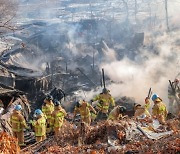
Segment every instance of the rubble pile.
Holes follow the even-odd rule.
[[[20,147],[18,146],[18,142],[16,138],[13,137],[8,135],[7,133],[3,132],[1,132],[0,135],[0,142],[1,140],[0,145],[0,153],[5,154],[16,154],[20,152]]]
[[[111,153],[115,154],[134,153],[146,153],[151,154],[156,153],[163,154],[168,153],[177,154],[180,150],[180,131],[179,127],[176,127],[176,131],[174,131],[171,135],[167,135],[157,140],[153,140],[148,138],[140,131],[135,131],[134,128],[135,121],[132,119],[123,120],[114,122],[106,121],[99,122],[95,125],[91,126],[81,125],[76,126],[68,122],[65,122],[58,140],[54,139],[54,138],[44,144],[38,151],[36,147],[34,147],[34,151],[39,152],[43,154],[50,153],[73,153],[77,153],[87,154],[85,153],[94,154],[102,154]],[[29,147],[29,151],[25,151],[29,154],[31,150],[32,151]],[[81,139],[81,143],[79,145],[79,139]],[[131,136],[128,135],[131,131]],[[170,121],[174,121],[173,119]]]
[[[2,115],[0,115],[0,132],[7,132],[11,135],[13,135],[12,133],[11,126],[9,121],[11,113],[12,113],[15,106],[15,105],[19,104],[25,109],[22,112],[27,122],[28,120],[28,119],[30,111],[31,111],[29,102],[26,96],[24,95],[19,95],[18,93],[12,94],[8,92],[4,93],[0,93],[0,96],[4,103],[6,107]],[[7,100],[11,99],[10,100],[10,101]]]

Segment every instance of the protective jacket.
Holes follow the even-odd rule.
[[[78,107],[76,106],[74,110],[74,115],[76,115],[76,113],[80,113],[81,119],[82,121],[88,124],[92,123],[91,122],[91,120],[92,116],[91,111],[94,113],[96,113],[95,109],[88,103],[87,102],[83,102],[86,103]]]
[[[90,104],[86,103],[86,107],[81,107],[83,106],[77,107],[75,107],[74,113],[80,113],[82,119],[86,118],[91,116],[90,109],[90,105],[92,107]]]
[[[145,117],[151,118],[151,116],[149,112],[146,107],[138,107],[135,112],[134,116],[136,117],[134,118],[142,119],[147,118]]]
[[[63,124],[64,118],[67,114],[65,110],[63,108],[59,107],[60,108],[55,109],[52,114],[51,125],[54,127],[61,127]]]
[[[52,114],[52,113],[54,110],[54,106],[53,102],[50,101],[49,103],[44,103],[42,107],[42,111],[45,115],[47,119],[47,121],[50,121]]]
[[[12,131],[15,132],[19,132],[23,131],[24,128],[28,128],[28,127],[22,114],[19,112],[15,110],[14,110],[10,117],[10,122],[12,127]]]
[[[98,101],[97,108],[98,110],[104,113],[108,113],[109,108],[110,104],[114,107],[115,105],[115,101],[113,97],[108,93],[106,94],[102,93],[98,95],[92,100],[94,101]]]
[[[158,117],[163,117],[165,119],[167,116],[168,112],[166,106],[163,102],[161,102],[163,101],[158,98],[155,103],[152,109],[152,113],[154,117],[155,115],[158,119]]]
[[[40,116],[37,120],[33,120],[32,125],[33,127],[34,125],[35,135],[37,137],[45,136],[46,134],[46,120],[44,116]]]

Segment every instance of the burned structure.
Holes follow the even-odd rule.
[[[52,95],[54,100],[59,100],[62,106],[68,113],[58,141],[51,135],[44,141],[40,143],[35,143],[35,137],[32,129],[26,131],[25,135],[27,147],[22,150],[22,153],[34,153],[38,152],[47,153],[49,152],[64,153],[71,150],[75,153],[121,153],[158,153],[163,146],[162,153],[169,152],[179,153],[179,115],[168,116],[169,121],[164,126],[160,125],[157,121],[150,123],[139,122],[134,116],[134,107],[136,102],[144,105],[143,99],[147,96],[147,89],[153,87],[153,93],[157,92],[168,107],[167,95],[168,87],[167,83],[169,79],[173,80],[175,74],[179,73],[179,69],[175,69],[177,63],[179,55],[179,28],[172,24],[173,29],[170,33],[166,33],[162,24],[165,18],[159,12],[157,6],[161,6],[162,2],[158,0],[148,1],[133,0],[125,1],[120,1],[114,0],[110,1],[102,0],[97,1],[91,0],[76,1],[68,0],[61,1],[53,0],[47,0],[43,2],[39,0],[20,0],[16,14],[11,23],[15,25],[19,28],[9,32],[3,33],[0,42],[0,100],[3,102],[3,109],[0,108],[0,132],[5,131],[11,134],[11,127],[8,119],[16,104],[20,104],[24,107],[23,114],[27,122],[33,117],[34,109],[41,109],[42,105],[47,94]],[[89,102],[96,95],[102,92],[102,88],[107,88],[115,99],[117,105],[126,107],[128,116],[118,121],[112,122],[106,121],[96,122],[89,126],[79,123],[81,117],[73,117],[72,113],[76,105],[79,100],[85,100]],[[102,82],[102,78],[101,69],[104,67],[106,84]],[[1,46],[5,42],[8,44],[6,50]],[[93,102],[95,107],[98,102]]]
[[[14,89],[10,87],[8,87],[2,84],[0,84],[0,99],[3,105],[1,106],[0,121],[0,131],[3,132],[1,131],[10,132],[8,133],[12,134],[12,132],[9,119],[10,119],[10,115],[14,109],[15,105],[20,104],[24,107],[23,114],[24,115],[26,120],[30,119],[29,118],[30,111],[31,111],[29,102],[24,94],[24,92]]]

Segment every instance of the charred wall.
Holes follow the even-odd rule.
[[[48,91],[49,89],[49,84],[48,80],[44,79],[40,80],[37,79],[39,78],[17,78],[15,81],[15,89],[17,89],[25,92],[31,95],[33,95],[39,92],[40,91]]]

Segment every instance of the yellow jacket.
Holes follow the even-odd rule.
[[[12,127],[12,131],[15,132],[19,132],[23,131],[24,128],[28,128],[28,127],[22,114],[19,112],[15,110],[14,110],[10,117],[10,122]]]
[[[42,112],[46,115],[47,119],[51,119],[52,113],[54,110],[54,105],[52,101],[48,102],[50,103],[44,103],[42,107]]]
[[[92,106],[86,102],[86,106],[85,107],[79,106],[81,107],[75,107],[74,111],[74,115],[76,115],[76,113],[80,113],[82,119],[92,116],[91,115],[90,111],[93,111],[95,113],[96,112]]]
[[[108,93],[106,94],[102,93],[98,95],[93,99],[93,101],[97,101],[100,103],[97,104],[97,108],[101,111],[107,113],[109,108],[110,104],[114,107],[115,105],[115,101],[113,97]]]
[[[32,125],[33,127],[34,125],[35,135],[37,137],[38,137],[46,135],[46,120],[44,116],[40,116],[37,120],[33,120]]]
[[[147,98],[145,99],[145,103],[144,107],[148,110],[150,107],[151,103],[149,98]]]
[[[146,108],[147,107],[138,107],[135,112],[134,117],[136,118],[140,117],[144,115],[147,117],[151,117],[150,113],[149,112]]]
[[[60,108],[55,108],[54,112],[53,110],[51,121],[51,125],[54,127],[61,127],[63,123],[64,119],[64,118],[67,114],[65,110],[63,108],[59,107]]]
[[[166,106],[162,101],[159,101],[155,103],[152,109],[152,112],[153,116],[157,116],[156,117],[160,116],[164,116],[166,119],[168,112]]]

